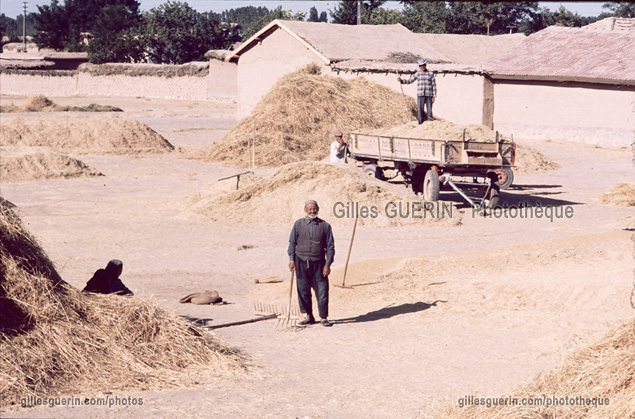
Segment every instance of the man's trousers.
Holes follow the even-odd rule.
[[[328,308],[329,286],[328,278],[322,275],[325,264],[325,260],[317,261],[304,261],[295,256],[297,287],[300,311],[314,319],[313,313],[311,289],[314,290],[318,306],[318,310],[320,318],[328,318]]]

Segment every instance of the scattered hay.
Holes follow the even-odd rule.
[[[215,161],[221,161],[244,167],[251,166],[251,145],[255,127],[256,147],[256,165],[263,167],[277,167],[287,163],[305,160],[320,160],[329,153],[329,146],[333,139],[333,134],[337,129],[346,132],[392,126],[404,123],[412,119],[416,112],[414,100],[363,78],[348,80],[332,76],[315,74],[315,67],[309,67],[284,76],[258,104],[249,116],[240,121],[218,142],[213,145],[205,159]]]
[[[162,153],[174,151],[174,147],[159,134],[146,125],[133,119],[113,118],[102,118],[69,116],[51,118],[42,116],[24,118],[20,117],[2,120],[0,124],[0,136],[3,140],[3,145],[22,146],[48,147],[57,151],[70,154],[113,154],[118,155],[148,153]]]
[[[82,73],[87,73],[93,76],[109,76],[113,75],[120,76],[122,75],[134,77],[149,76],[169,78],[174,77],[207,77],[209,74],[209,62],[205,61],[203,62],[192,62],[180,65],[154,64],[150,64],[136,63],[132,64],[126,63],[109,63],[99,64],[83,63],[78,67],[78,71]]]
[[[610,191],[604,193],[599,197],[599,202],[606,205],[629,206],[635,206],[635,183],[621,182],[612,187]]]
[[[516,167],[514,168],[514,172],[522,174],[531,173],[541,173],[553,170],[559,169],[560,165],[549,158],[536,149],[525,144],[521,144],[517,143],[516,153],[517,151],[516,160]]]
[[[0,106],[0,112],[9,113],[36,112],[63,112],[67,111],[80,112],[122,112],[123,110],[117,107],[105,105],[91,104],[85,107],[69,106],[62,106],[55,103],[44,95],[32,95],[20,106]]]
[[[222,192],[218,190],[210,190],[189,199],[189,207],[185,215],[198,215],[215,220],[239,223],[248,223],[289,224],[304,215],[303,210],[304,203],[308,198],[317,200],[321,208],[320,216],[333,225],[351,226],[355,215],[351,206],[353,202],[369,208],[376,207],[376,217],[360,216],[359,225],[372,225],[431,224],[456,225],[460,223],[460,214],[455,210],[451,217],[446,213],[439,217],[433,217],[429,212],[424,215],[421,209],[419,213],[420,219],[404,212],[415,203],[422,204],[410,190],[365,176],[358,168],[345,165],[336,165],[320,162],[299,162],[285,165],[269,177],[255,182],[238,190]],[[401,207],[403,217],[398,215],[391,218],[386,210],[386,205],[391,205],[388,211]],[[448,203],[434,204],[441,206]]]
[[[231,350],[214,338],[195,328],[186,321],[148,302],[137,298],[108,295],[86,296],[63,281],[38,243],[24,228],[19,218],[5,201],[0,201],[0,328],[0,405],[5,406],[29,395],[48,396],[70,393],[171,387],[190,383],[183,371],[194,368],[215,374],[225,374],[243,369],[241,359]]]
[[[94,168],[77,159],[45,149],[27,147],[0,148],[0,154],[3,156],[0,160],[0,180],[7,183],[47,179],[101,176],[104,175]]]
[[[477,419],[512,418],[562,418],[566,419],[583,418],[628,418],[632,416],[635,403],[635,384],[632,379],[635,374],[635,320],[630,320],[612,330],[601,340],[574,353],[565,360],[562,366],[541,374],[530,383],[509,397],[519,399],[524,398],[540,398],[544,395],[548,398],[580,397],[592,399],[596,397],[597,407],[593,405],[523,406],[471,406],[462,408],[448,407],[436,416],[440,418],[458,419],[462,418]],[[609,400],[608,407],[605,399]]]
[[[470,125],[458,125],[443,119],[438,118],[433,121],[427,121],[420,125],[414,121],[384,129],[378,129],[363,133],[386,136],[393,136],[406,138],[431,139],[458,141],[463,140],[463,133],[465,130],[465,139],[492,142],[496,141],[496,132],[483,125],[474,124]]]

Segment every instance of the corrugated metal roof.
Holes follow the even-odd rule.
[[[601,30],[599,25],[595,28],[580,28],[549,27],[530,36],[520,44],[492,60],[484,64],[485,69],[495,77],[522,79],[568,81],[582,81],[615,84],[635,84],[635,30]]]

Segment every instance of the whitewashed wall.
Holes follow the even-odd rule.
[[[606,147],[628,147],[635,139],[635,87],[614,87],[603,85],[580,84],[559,86],[551,84],[523,83],[515,83],[495,81],[494,87],[495,91],[494,124],[496,129],[507,135],[513,133],[516,138],[521,138],[572,142],[596,145]]]

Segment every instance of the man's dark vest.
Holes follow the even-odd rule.
[[[297,257],[303,260],[322,261],[325,259],[326,249],[326,234],[324,234],[324,221],[319,219],[314,228],[313,239],[310,238],[309,229],[305,219],[301,219],[299,223],[298,234],[295,252]]]

